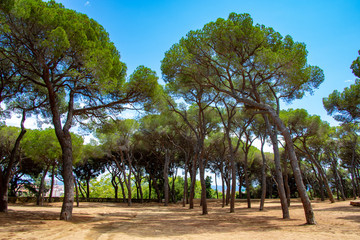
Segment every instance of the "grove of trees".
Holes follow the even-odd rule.
[[[317,198],[335,200],[360,197],[360,145],[358,140],[360,112],[360,79],[342,92],[335,91],[322,101],[326,111],[341,123],[338,127],[333,127],[316,115],[311,115],[304,109],[282,109],[280,104],[302,98],[306,94],[312,94],[325,79],[320,67],[308,65],[305,44],[294,41],[291,36],[282,36],[272,28],[254,23],[250,15],[231,13],[227,19],[220,18],[195,31],[191,31],[167,51],[161,63],[162,77],[166,84],[159,86],[157,74],[146,66],[140,66],[127,78],[126,66],[104,28],[94,20],[52,1],[30,0],[7,0],[0,3],[0,101],[3,107],[0,113],[3,120],[13,114],[22,115],[20,128],[0,125],[0,212],[6,212],[8,208],[8,196],[16,196],[19,186],[25,186],[36,195],[38,205],[42,205],[45,191],[52,192],[52,186],[46,186],[44,178],[59,179],[64,183],[65,190],[60,219],[71,220],[74,202],[79,196],[85,199],[95,197],[114,198],[131,206],[133,199],[142,202],[154,199],[166,205],[180,201],[194,209],[194,198],[201,198],[202,215],[208,213],[207,198],[222,198],[222,207],[229,205],[229,212],[235,212],[235,198],[245,198],[249,209],[253,198],[261,198],[260,210],[266,209],[265,198],[280,198],[283,219],[291,218],[289,209],[292,197],[299,197],[302,201],[307,225],[316,223],[310,199]],[[37,118],[39,122],[51,123],[52,128],[30,130],[23,127],[27,117]],[[93,134],[95,140],[85,144],[82,136],[69,131],[75,126]],[[126,110],[137,110],[141,112],[136,119],[122,119],[121,114]],[[351,65],[354,75],[360,78],[360,56]],[[220,178],[222,191],[213,190],[211,185],[214,180],[217,188]],[[273,146],[272,153],[263,152],[266,144]],[[260,149],[255,148],[256,143],[260,143]],[[212,180],[210,173],[216,175]]]

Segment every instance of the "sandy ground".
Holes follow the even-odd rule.
[[[0,239],[119,239],[123,240],[130,239],[245,239],[249,240],[264,239],[360,239],[360,207],[349,206],[350,201],[332,203],[326,202],[314,201],[313,206],[318,224],[313,226],[305,225],[304,213],[301,204],[298,200],[293,200],[290,209],[291,220],[282,220],[279,200],[266,200],[264,212],[258,211],[259,202],[255,200],[251,203],[254,208],[248,209],[245,202],[237,202],[235,213],[229,213],[229,207],[221,208],[221,201],[209,201],[209,215],[201,215],[201,209],[197,203],[195,209],[183,208],[181,204],[174,204],[167,207],[154,203],[142,204],[133,204],[132,208],[122,203],[80,203],[80,208],[74,207],[73,220],[69,222],[59,220],[61,203],[55,203],[42,207],[37,207],[32,204],[21,205],[15,204],[9,205],[9,213],[0,213]]]

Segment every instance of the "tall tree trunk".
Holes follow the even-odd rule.
[[[65,220],[67,221],[72,219],[72,215],[74,200],[74,186],[73,165],[72,148],[71,137],[70,132],[68,132],[64,134],[65,136],[60,143],[62,149],[63,171],[62,173],[64,182],[64,198],[60,216],[60,220]]]
[[[218,188],[217,180],[217,176],[216,172],[214,172],[215,178],[216,194],[218,200],[219,199]]]
[[[264,148],[265,140],[264,138],[261,144],[261,153],[263,162],[261,170],[262,175],[261,188],[262,192],[261,193],[261,198],[259,210],[262,211],[264,207],[265,200],[266,194],[266,158],[264,152]]]
[[[123,179],[122,181],[120,174],[121,176],[121,172],[118,177],[119,183],[121,188],[123,201],[125,204],[126,200],[126,195],[124,185]]]
[[[258,109],[267,111],[277,127],[283,136],[286,144],[289,155],[290,162],[292,167],[297,188],[303,205],[306,221],[307,224],[316,224],[316,222],[314,214],[309,197],[307,194],[305,185],[304,185],[298,161],[296,156],[294,147],[291,136],[288,130],[274,109],[270,106],[266,104],[256,102],[248,98],[242,98],[232,93],[228,93],[239,102],[252,106]]]
[[[149,190],[148,200],[151,200],[152,188],[151,184],[152,186],[152,184],[150,175],[149,177],[148,175],[148,182],[149,188],[148,186]]]
[[[44,206],[43,205],[44,195],[44,181],[47,173],[49,169],[50,165],[47,165],[46,169],[44,169],[44,171],[41,177],[40,184],[38,192],[36,205]]]
[[[299,165],[295,152],[294,146],[289,132],[279,117],[275,112],[270,109],[268,109],[272,118],[283,136],[285,141],[287,150],[289,155],[290,163],[292,167],[295,180],[298,191],[302,202],[306,219],[306,223],[312,225],[316,224],[316,222],[314,214],[309,197],[307,194],[305,185],[304,185]]]
[[[263,115],[264,121],[265,119],[266,126],[270,136],[271,141],[273,146],[274,156],[275,168],[276,176],[278,191],[280,199],[282,210],[283,219],[288,219],[290,218],[288,206],[288,200],[287,200],[284,186],[284,182],[282,172],[281,166],[279,148],[278,149],[277,129],[275,125],[273,130],[272,130],[267,116]]]
[[[205,170],[204,161],[201,153],[199,160],[200,177],[201,187],[201,198],[202,210],[202,214],[204,215],[208,214],[207,204],[206,193],[205,175]]]
[[[291,193],[289,185],[288,170],[287,161],[285,158],[283,162],[284,176],[284,183],[286,194],[287,201],[288,207],[290,207],[291,201]]]
[[[8,212],[8,191],[10,179],[11,179],[13,174],[12,169],[15,163],[21,141],[26,132],[24,125],[26,118],[26,113],[24,110],[22,114],[21,126],[21,130],[16,140],[13,148],[10,155],[9,162],[7,167],[3,169],[2,170],[0,166],[0,212]]]
[[[188,185],[187,174],[188,168],[187,170],[187,165],[185,162],[185,167],[184,172],[185,170],[184,182],[183,197],[183,207],[185,207],[187,202],[185,201],[189,198],[187,196],[188,194]]]
[[[48,202],[50,203],[52,200],[53,191],[54,187],[55,174],[55,170],[56,164],[55,162],[52,167],[52,171],[51,175],[52,173],[51,182],[51,186],[49,196]],[[75,183],[76,185],[76,180]]]
[[[79,207],[79,193],[76,179],[74,178],[75,189],[76,193],[76,201],[77,205],[75,206]]]
[[[193,158],[192,164],[191,179],[190,191],[189,202],[189,209],[193,209],[194,207],[195,188],[196,178],[197,167],[197,163],[198,153],[196,153]]]
[[[87,202],[90,197],[90,178],[87,178],[86,181],[86,194]]]
[[[245,176],[246,193],[247,195],[247,202],[248,208],[251,208],[251,204],[250,191],[250,186],[248,172],[248,155],[246,151],[245,156],[244,170]]]
[[[225,196],[226,198],[225,194],[226,196],[225,189],[225,181],[224,177],[225,178],[222,167],[224,166],[221,166],[221,171],[222,187],[222,208],[226,207],[225,206],[226,201]]]
[[[321,177],[322,181],[325,186],[326,191],[327,191],[330,202],[333,203],[335,202],[327,177],[324,171],[324,170],[320,164],[309,151],[306,146],[305,142],[303,142],[303,146],[305,150],[305,151],[309,158],[312,163],[314,164],[318,171],[319,176]],[[322,192],[321,194],[323,194]]]
[[[169,200],[169,168],[170,158],[168,150],[165,150],[165,159],[163,172],[164,184],[164,206],[168,206]]]

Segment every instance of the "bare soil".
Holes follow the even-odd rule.
[[[279,200],[266,200],[264,211],[258,211],[259,201],[252,200],[252,209],[248,209],[246,203],[242,201],[236,203],[235,213],[229,213],[229,207],[222,208],[220,201],[215,200],[209,201],[209,215],[201,215],[201,208],[197,202],[195,209],[183,208],[181,204],[173,204],[167,207],[157,203],[135,204],[130,207],[123,203],[80,203],[80,207],[74,207],[73,220],[68,222],[58,220],[62,203],[52,203],[42,207],[38,207],[33,204],[10,204],[8,213],[0,213],[0,239],[119,239],[123,240],[130,239],[243,239],[251,240],[260,239],[353,239],[360,240],[360,207],[351,206],[349,201],[341,201],[336,203],[313,201],[313,204],[317,225],[306,225],[303,209],[300,200],[294,199],[291,204],[290,211],[291,220],[283,220]]]

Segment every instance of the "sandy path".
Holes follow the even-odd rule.
[[[281,220],[281,210],[278,200],[268,200],[265,205],[265,211],[258,212],[258,201],[253,200],[252,204],[253,208],[248,210],[244,201],[236,204],[236,210],[235,214],[230,214],[228,208],[222,208],[219,201],[209,201],[209,214],[205,216],[201,215],[201,210],[198,205],[193,211],[176,204],[165,207],[156,203],[141,205],[136,203],[132,208],[120,203],[81,203],[79,208],[74,207],[74,219],[70,222],[58,221],[61,204],[56,203],[43,207],[38,207],[31,205],[10,205],[8,214],[0,213],[0,239],[112,239],[228,239],[336,239],[360,239],[360,207],[349,206],[349,201],[332,203],[315,201],[313,207],[318,225],[314,226],[304,225],[305,221],[304,214],[301,203],[295,200],[292,203],[290,210],[291,220]]]

